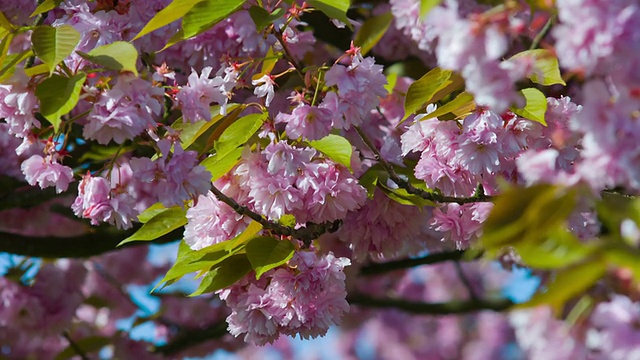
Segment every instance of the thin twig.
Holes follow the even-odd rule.
[[[456,314],[462,314],[485,310],[502,311],[509,309],[514,303],[508,299],[482,300],[460,301],[454,301],[442,303],[430,303],[410,301],[393,298],[378,298],[367,296],[363,294],[354,294],[347,297],[347,301],[351,304],[367,307],[389,309],[395,309],[410,313],[417,314],[445,315]]]
[[[297,229],[279,224],[268,220],[259,214],[252,211],[246,207],[239,204],[233,199],[227,196],[214,186],[212,186],[212,191],[217,198],[232,208],[238,214],[246,216],[259,223],[266,229],[271,230],[280,235],[289,236],[302,241],[306,247],[310,246],[313,240],[317,239],[321,235],[328,232],[333,232],[337,231],[341,224],[341,220],[319,224],[308,222],[302,227]]]
[[[283,37],[281,31],[274,29],[273,33],[276,38],[281,45],[286,59],[295,69],[298,74],[304,82],[305,77],[304,75],[303,68],[293,56],[290,51]]]
[[[479,185],[474,195],[470,197],[458,197],[446,196],[431,192],[426,191],[415,187],[396,173],[392,165],[385,160],[379,151],[368,137],[359,127],[355,127],[355,129],[365,143],[375,155],[377,161],[382,165],[389,175],[390,179],[400,187],[404,189],[409,193],[430,201],[442,203],[456,203],[461,205],[463,204],[481,202],[489,202],[493,200],[492,196],[485,195],[483,187]]]
[[[473,286],[464,272],[460,263],[456,261],[454,264],[458,276],[463,284],[467,290],[471,299],[476,301],[480,299],[479,298],[475,292],[473,288]]]
[[[68,341],[69,345],[82,360],[89,360],[89,358],[82,348],[72,339],[68,331],[69,330],[65,330],[62,335]]]
[[[457,261],[462,259],[465,253],[463,250],[456,250],[454,251],[444,252],[429,254],[423,257],[403,259],[381,263],[373,263],[365,266],[360,269],[360,274],[365,276],[381,274],[392,271],[416,267],[418,266],[439,263],[449,261]]]
[[[533,50],[537,48],[542,40],[547,34],[551,28],[551,27],[555,21],[555,15],[554,15],[550,17],[541,30],[534,38],[529,48],[529,50]]]

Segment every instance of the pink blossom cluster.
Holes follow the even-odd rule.
[[[298,335],[305,339],[324,335],[332,324],[338,324],[349,308],[346,298],[344,267],[351,263],[348,259],[335,257],[331,252],[319,258],[314,252],[297,252],[287,265],[270,271],[256,281],[251,273],[238,283],[220,292],[220,296],[233,311],[226,320],[229,324],[229,332],[236,337],[243,333],[245,341],[263,345],[275,341],[281,334]]]

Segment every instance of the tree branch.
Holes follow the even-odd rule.
[[[327,232],[331,233],[337,231],[341,224],[340,220],[318,224],[307,222],[304,227],[296,229],[282,225],[278,223],[267,220],[262,216],[239,204],[233,199],[227,196],[213,185],[211,190],[218,199],[228,205],[238,214],[246,216],[259,223],[265,228],[284,236],[290,236],[296,239],[302,240],[306,247],[310,246],[313,240],[317,239],[321,235]]]
[[[97,231],[74,237],[32,237],[0,232],[0,252],[4,252],[13,254],[33,257],[56,258],[83,258],[101,254],[118,249],[116,246],[124,239],[134,233],[138,227],[125,231],[112,229],[104,227]],[[162,244],[172,242],[182,238],[184,229],[180,228],[160,237],[153,241],[141,241],[128,243],[119,248],[125,248],[129,246],[136,246],[153,243],[156,244]]]
[[[461,250],[457,250],[455,251],[444,252],[429,254],[422,257],[397,260],[383,263],[373,263],[365,266],[360,269],[360,274],[365,276],[376,275],[392,271],[437,263],[448,261],[457,261],[463,258],[465,251]]]
[[[355,129],[369,149],[373,152],[377,161],[382,165],[389,175],[390,179],[400,187],[404,189],[409,193],[430,201],[442,203],[456,203],[461,205],[469,203],[484,202],[489,202],[493,200],[492,196],[485,195],[482,185],[479,185],[474,195],[470,197],[458,197],[446,196],[431,192],[426,191],[415,187],[409,182],[398,175],[395,171],[392,165],[385,160],[379,151],[365,133],[360,128],[356,126]]]
[[[484,300],[454,301],[443,303],[431,303],[417,302],[391,298],[375,298],[360,294],[354,294],[347,297],[347,301],[351,304],[367,307],[387,309],[395,309],[414,314],[448,315],[455,314],[462,314],[484,310],[499,311],[503,311],[508,309],[515,304],[509,299]]]
[[[224,321],[212,324],[208,327],[199,329],[193,329],[182,332],[175,338],[166,344],[164,345],[155,347],[153,352],[168,355],[175,354],[183,350],[197,345],[204,342],[223,337],[227,332],[227,323]]]

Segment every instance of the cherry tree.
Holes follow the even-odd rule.
[[[634,0],[353,0],[31,0],[0,3],[0,155],[0,359],[182,359],[226,350],[242,358],[262,358],[274,352],[287,359],[302,356],[290,340],[329,336],[334,359],[640,359],[640,201],[640,71],[640,1]],[[521,286],[526,277],[537,285]],[[135,334],[146,327],[144,339]]]

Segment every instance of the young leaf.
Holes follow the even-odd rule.
[[[168,6],[157,13],[154,16],[132,40],[132,41],[137,39],[160,28],[165,26],[184,17],[193,6],[202,1],[203,0],[173,0]]]
[[[350,0],[308,0],[307,2],[313,7],[321,11],[330,18],[339,20],[346,25],[349,29],[353,29],[353,28],[346,14],[350,6]]]
[[[216,154],[220,156],[224,156],[246,143],[260,128],[268,116],[268,113],[259,113],[245,116],[232,123],[220,136],[214,144],[216,150]]]
[[[221,263],[210,270],[204,277],[198,289],[188,296],[191,297],[211,292],[217,291],[232,285],[251,271],[251,265],[245,254],[238,254],[228,258]]]
[[[9,51],[12,41],[14,38],[14,33],[9,33],[4,36],[0,42],[0,64],[4,63]]]
[[[22,52],[15,54],[8,54],[4,59],[0,66],[0,83],[9,78],[14,74],[17,64],[19,64],[31,56],[33,56],[33,52],[30,50],[26,50]]]
[[[237,236],[233,239],[228,241],[226,249],[230,251],[235,248],[246,243],[250,239],[260,232],[263,228],[262,224],[255,221],[252,221],[242,233]]]
[[[514,113],[524,118],[538,122],[545,126],[546,126],[545,115],[547,108],[547,100],[544,94],[536,88],[527,88],[520,91],[526,100],[526,104],[524,108],[510,108]]]
[[[424,17],[426,15],[436,6],[440,4],[442,0],[420,0],[420,17]]]
[[[118,41],[113,43],[105,45],[95,48],[88,53],[78,52],[78,54],[87,60],[111,70],[122,71],[129,71],[138,76],[136,65],[138,57],[138,52],[134,46],[128,42]]]
[[[277,8],[271,13],[261,7],[257,6],[251,6],[248,11],[250,15],[256,26],[256,31],[261,31],[265,28],[269,26],[276,20],[283,16],[285,12],[283,8]]]
[[[202,0],[194,5],[185,15],[182,21],[182,31],[183,29],[182,39],[188,39],[204,32],[226,18],[234,12],[241,8],[245,1],[243,0]]]
[[[294,244],[287,240],[280,240],[270,237],[263,236],[251,239],[246,246],[246,254],[252,266],[256,273],[256,279],[258,279],[266,272],[274,268],[284,264],[292,258],[295,252]]]
[[[535,83],[547,86],[557,84],[566,85],[561,75],[557,58],[553,54],[552,52],[546,49],[535,49],[521,52],[511,57],[510,60],[522,57],[528,57],[533,59],[534,63],[532,74],[527,77]]]
[[[585,261],[562,270],[556,273],[555,277],[545,290],[534,295],[528,302],[516,306],[516,308],[522,308],[533,307],[541,305],[550,305],[558,314],[566,302],[585,291],[595,284],[606,272],[606,263],[599,258],[595,258],[590,261]]]
[[[175,206],[160,212],[151,218],[136,232],[118,244],[118,246],[134,241],[149,241],[154,240],[161,236],[166,234],[187,224],[186,214],[186,210],[179,206]]]
[[[321,139],[308,142],[310,146],[321,152],[334,161],[345,166],[351,171],[351,165],[352,147],[349,141],[343,137],[331,134]]]
[[[434,111],[421,118],[420,121],[425,120],[444,115],[448,113],[455,113],[463,111],[467,112],[471,111],[475,108],[475,104],[474,100],[473,95],[467,92],[462,92],[454,99],[443,105],[439,107]]]
[[[142,223],[146,223],[154,217],[162,212],[164,212],[170,209],[171,208],[167,208],[161,203],[159,202],[152,205],[144,211],[139,215],[138,216],[138,220]]]
[[[57,133],[62,116],[70,112],[75,106],[79,100],[80,92],[87,75],[83,73],[79,73],[70,78],[54,74],[37,86],[35,93],[40,101],[40,112],[54,127],[54,129]]]
[[[206,170],[210,172],[212,176],[211,181],[214,182],[223,176],[233,168],[239,162],[243,149],[244,148],[237,148],[223,155],[216,154],[209,157],[203,160],[200,164],[206,168]]]
[[[12,32],[15,28],[15,27],[7,18],[4,14],[5,13],[0,12],[0,29],[5,30],[8,34],[8,32]]]
[[[449,70],[445,70],[438,68],[433,69],[410,85],[405,100],[404,107],[405,111],[404,120],[409,116],[427,104],[432,102],[432,98],[437,92],[453,82],[451,79],[453,73]]]
[[[42,25],[35,28],[31,36],[34,53],[49,67],[50,74],[52,74],[58,64],[72,53],[79,41],[81,36],[79,32],[69,25],[63,25],[56,27]]]
[[[34,11],[29,17],[33,17],[42,13],[48,12],[48,11],[52,10],[57,7],[62,3],[62,0],[44,0],[38,5]]]
[[[361,51],[362,55],[366,55],[379,41],[383,36],[391,24],[393,17],[390,11],[389,12],[367,19],[362,25],[356,34],[354,41],[354,45],[361,47]]]

